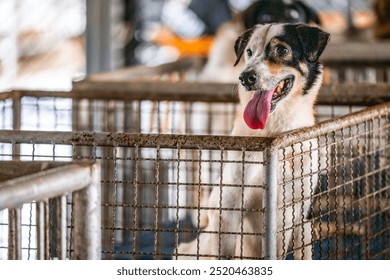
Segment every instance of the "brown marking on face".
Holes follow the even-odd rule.
[[[302,71],[304,74],[305,75],[307,75],[309,71],[307,64],[302,62],[299,62],[299,67]]]
[[[280,73],[281,69],[285,67],[286,62],[292,61],[293,60],[292,51],[291,47],[289,45],[282,41],[277,38],[272,38],[269,43],[269,45],[266,63],[268,67],[270,72],[274,75],[276,75]]]
[[[284,65],[280,63],[275,63],[271,61],[268,60],[264,62],[267,66],[267,67],[272,75],[276,76],[284,69]]]

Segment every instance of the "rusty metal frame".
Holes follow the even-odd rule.
[[[115,82],[97,81],[91,82],[86,81],[79,84],[74,84],[72,91],[45,91],[15,90],[8,92],[0,93],[0,100],[14,99],[15,106],[20,106],[17,101],[24,97],[49,98],[67,98],[75,100],[109,100],[132,101],[144,100],[159,101],[218,102],[224,102],[237,103],[238,101],[236,84],[205,83],[198,82],[182,81],[144,81],[140,80]],[[320,105],[342,105],[367,106],[374,105],[390,101],[390,86],[388,83],[368,84],[343,84],[325,85],[321,87],[317,102]],[[14,108],[15,113],[19,111],[18,108]]]
[[[242,151],[243,147],[246,151],[269,151],[264,161],[266,165],[268,176],[266,180],[266,184],[269,192],[267,196],[266,203],[268,211],[267,216],[269,227],[267,227],[265,246],[265,255],[271,258],[276,258],[275,248],[276,244],[274,239],[270,239],[275,235],[276,226],[275,223],[275,215],[277,207],[275,204],[275,189],[278,185],[276,152],[280,149],[304,141],[314,139],[341,129],[355,125],[383,116],[388,120],[390,113],[390,103],[374,106],[359,112],[331,120],[320,123],[314,127],[306,128],[284,134],[276,138],[237,137],[229,136],[202,136],[147,134],[113,133],[71,132],[5,131],[0,131],[0,142],[14,144],[23,143],[46,144],[61,144],[70,145],[74,147],[80,146],[101,147],[129,147],[162,149],[166,149],[213,150],[229,150]]]
[[[36,162],[2,161],[0,165],[2,181],[0,183],[0,210],[9,209],[9,238],[8,259],[21,259],[21,231],[20,208],[23,204],[30,203],[35,201],[37,206],[37,236],[38,242],[37,255],[38,259],[48,259],[47,219],[45,216],[48,199],[59,198],[59,206],[57,210],[60,215],[58,233],[59,237],[58,248],[58,258],[66,259],[66,195],[73,192],[73,233],[74,241],[68,241],[74,243],[72,255],[72,259],[101,259],[100,214],[100,167],[98,163],[83,162],[73,163],[47,162]]]
[[[16,130],[23,129],[21,115],[24,109],[29,107],[33,110],[38,110],[41,102],[49,99],[53,101],[54,108],[49,108],[57,118],[56,104],[62,100],[72,101],[71,106],[68,110],[72,117],[67,124],[67,130],[86,131],[123,131],[143,133],[172,133],[205,134],[213,133],[228,134],[232,124],[232,118],[237,110],[238,99],[236,94],[237,86],[233,84],[202,83],[178,81],[148,81],[134,80],[126,82],[87,82],[76,84],[73,90],[69,92],[53,92],[16,90],[0,94],[0,100],[12,100],[12,104],[8,103],[3,109],[3,114],[12,115],[11,120],[7,120],[7,126],[12,121],[12,128]],[[374,85],[368,84],[340,85],[323,86],[318,97],[317,104],[319,109],[317,117],[321,120],[340,115],[335,106],[342,106],[348,109],[348,113],[358,110],[362,107],[379,104],[390,101],[390,84],[380,84]],[[203,119],[202,126],[193,131],[192,123],[194,119],[193,114],[202,114]],[[217,118],[217,123],[222,121],[226,124],[221,127],[215,127],[211,122]],[[145,105],[150,107],[150,112],[141,111]],[[123,121],[116,121],[116,116],[124,116]],[[37,122],[36,130],[41,130]],[[145,124],[145,115],[148,119]],[[224,106],[229,103],[229,107]],[[36,102],[31,104],[27,102]],[[27,103],[23,103],[25,99]],[[171,123],[175,119],[175,123]],[[47,129],[58,130],[52,128]]]

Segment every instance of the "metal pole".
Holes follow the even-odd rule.
[[[101,51],[100,55],[101,59],[101,71],[113,71],[113,39],[111,35],[111,24],[112,20],[111,13],[111,7],[112,9],[111,2],[113,1],[107,0],[102,0],[101,21],[101,35],[100,39],[101,47],[100,51]]]
[[[97,162],[91,168],[91,175],[92,179],[89,186],[75,193],[74,198],[74,254],[72,254],[72,259],[80,259],[84,260],[89,259],[101,259],[101,253],[101,198],[100,179],[101,181],[100,166]]]
[[[112,49],[111,26],[111,1],[107,0],[86,0],[86,30],[85,34],[86,48],[86,75],[99,72],[112,70]]]
[[[45,215],[45,211],[46,205],[45,207],[45,202],[41,201],[36,203],[36,212],[37,232],[37,259],[39,260],[43,260],[47,258],[46,252],[46,248],[47,244],[45,226],[47,226],[45,222],[46,222]]]
[[[21,128],[21,96],[19,93],[15,92],[12,97],[12,105],[13,123],[13,129],[16,130],[20,130]]]
[[[9,246],[8,251],[8,259],[11,260],[19,260],[22,258],[21,245],[21,209],[19,208],[15,208],[13,209],[9,209],[9,213],[8,242]]]
[[[61,260],[65,260],[66,258],[67,225],[66,226],[67,218],[67,199],[66,195],[65,195],[56,199],[57,217],[57,257]]]
[[[277,196],[278,162],[278,152],[274,146],[266,151],[267,156],[268,164],[265,165],[265,169],[264,171],[266,188],[264,190],[264,194],[263,198],[266,211],[265,216],[265,236],[263,246],[263,255],[267,258],[273,260],[277,259]]]
[[[13,124],[13,130],[20,130],[21,128],[21,113],[22,115],[21,101],[22,97],[19,93],[15,93],[12,98],[12,104]],[[13,150],[13,159],[15,160],[19,160],[20,158],[20,145],[15,144]]]
[[[60,196],[67,192],[79,190],[91,183],[91,179],[89,174],[91,167],[73,164],[73,165],[50,169],[41,172],[37,175],[28,175],[15,179],[7,180],[5,184],[1,185],[0,192],[0,209],[13,208],[29,201],[38,201],[47,199],[49,197],[53,197]]]
[[[86,75],[94,73],[99,72],[100,68],[100,31],[99,33],[100,27],[100,4],[101,0],[86,0],[86,29],[85,33],[86,55]]]

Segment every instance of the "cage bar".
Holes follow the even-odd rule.
[[[276,149],[271,148],[270,150],[267,150],[268,157],[268,161],[265,167],[265,171],[264,175],[266,186],[267,187],[264,196],[264,204],[266,209],[267,209],[265,222],[266,226],[266,232],[264,240],[264,251],[263,255],[272,260],[277,258],[277,244],[275,236],[277,235],[277,225],[278,203],[277,199],[278,175],[278,155]]]
[[[100,178],[99,163],[83,163],[65,164],[49,162],[39,162],[2,161],[0,164],[2,168],[0,190],[0,209],[9,209],[8,259],[22,259],[21,233],[21,206],[27,203],[36,202],[37,208],[37,259],[49,259],[49,235],[50,226],[48,208],[48,198],[59,197],[61,206],[57,208],[60,217],[57,228],[60,232],[57,236],[60,242],[55,242],[60,248],[56,257],[65,259],[66,225],[66,216],[64,212],[66,205],[64,194],[74,192],[74,219],[73,223],[75,241],[73,259],[100,259],[101,255],[100,220]]]

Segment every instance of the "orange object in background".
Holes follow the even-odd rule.
[[[157,35],[153,40],[156,43],[162,46],[170,46],[176,48],[179,52],[181,57],[192,56],[207,56],[211,46],[213,42],[213,36],[203,36],[199,38],[191,39],[184,39],[177,36],[172,32],[168,29],[164,28],[159,31]]]

